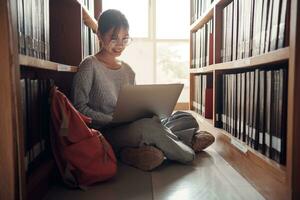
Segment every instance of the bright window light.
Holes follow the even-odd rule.
[[[157,56],[156,63],[157,67],[156,74],[156,81],[159,83],[184,83],[184,88],[179,99],[179,102],[183,102],[188,100],[189,96],[189,57],[189,42],[157,42]]]
[[[103,10],[104,11],[108,9],[115,9],[119,10],[125,15],[128,20],[130,29],[129,32],[131,36],[131,37],[138,38],[147,38],[148,36],[148,29],[149,25],[148,21],[149,11],[149,0],[102,0]]]
[[[190,35],[189,34],[189,29],[190,23],[189,25],[190,11],[190,1],[184,0],[156,0],[156,35],[158,39],[188,39]]]

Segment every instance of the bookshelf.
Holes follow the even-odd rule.
[[[261,1],[257,0],[247,1],[243,7],[244,0],[209,0],[203,1],[191,0],[190,51],[190,110],[193,110],[202,127],[215,135],[216,141],[213,146],[222,157],[242,175],[267,199],[295,199],[299,198],[299,192],[296,186],[299,186],[299,170],[299,162],[295,155],[299,153],[299,140],[295,141],[294,137],[300,139],[294,128],[299,126],[297,122],[298,118],[295,110],[300,109],[296,104],[299,99],[296,83],[299,82],[299,58],[295,55],[299,55],[299,38],[297,38],[297,32],[299,35],[299,4],[297,0],[288,0],[285,30],[285,38],[284,46],[276,49],[269,47],[264,47],[264,51],[254,55],[254,49],[249,45],[250,53],[239,49],[243,48],[247,49],[247,46],[240,47],[238,43],[247,45],[254,43],[251,39],[247,41],[247,38],[254,38],[254,29],[264,27],[260,24],[253,27],[249,24],[255,24],[255,18],[252,12],[258,12],[255,4],[264,6],[263,2],[272,2],[272,5],[285,5],[280,1],[273,0],[267,1]],[[283,127],[284,131],[279,131],[286,133],[286,141],[283,142],[286,147],[285,155],[286,159],[285,163],[281,164],[275,161],[237,137],[231,130],[224,130],[220,122],[224,123],[220,117],[220,106],[231,105],[230,109],[241,108],[239,102],[225,103],[222,98],[224,98],[220,92],[228,91],[232,88],[240,87],[239,82],[233,79],[236,85],[230,85],[224,90],[222,80],[228,78],[231,74],[235,75],[251,73],[251,71],[274,71],[279,70],[278,66],[286,68],[286,81],[281,81],[287,86],[283,90],[287,91],[287,99],[282,108],[286,110],[286,116],[278,126]],[[208,119],[203,116],[203,109],[199,111],[204,96],[200,97],[206,89],[203,89],[203,79],[199,77],[205,75],[213,77],[213,115],[212,119]],[[272,25],[268,24],[265,32],[269,31],[270,37],[269,41],[269,45],[275,45],[274,41],[271,37],[271,31]],[[208,24],[212,19],[213,27],[212,40],[207,31]],[[243,20],[248,20],[250,29],[237,23]],[[243,123],[237,116],[233,116],[233,123],[239,124]],[[237,93],[229,93],[235,98],[239,99]],[[237,13],[242,13],[250,18],[242,17]],[[241,51],[242,58],[237,57],[238,51]],[[240,42],[242,37],[246,38],[245,41]],[[253,107],[257,105],[249,100]],[[276,101],[272,99],[272,102],[281,102],[281,100]],[[204,58],[205,65],[201,64]],[[247,15],[245,7],[249,10]],[[231,34],[227,37],[223,34]],[[233,55],[235,50],[237,51],[235,56]],[[229,56],[229,59],[222,56]],[[231,91],[238,91],[237,88]],[[280,42],[275,42],[278,46]],[[213,48],[211,53],[209,48]],[[212,63],[207,62],[212,59]],[[261,80],[260,76],[259,78],[254,80]],[[232,36],[231,40],[227,38]],[[238,112],[235,109],[234,114]],[[255,117],[252,121],[256,121]],[[237,44],[232,41],[235,40]],[[249,54],[247,57],[245,53]]]
[[[0,173],[3,178],[0,182],[1,189],[0,199],[42,199],[54,180],[58,179],[58,174],[47,141],[41,140],[37,141],[34,135],[39,133],[44,123],[39,115],[32,111],[28,114],[27,104],[30,104],[29,99],[24,99],[24,85],[37,83],[42,85],[34,85],[27,91],[43,91],[39,88],[46,87],[46,80],[52,80],[68,97],[72,80],[80,62],[85,56],[97,51],[97,42],[95,33],[97,29],[97,23],[95,19],[101,11],[101,1],[93,0],[85,1],[63,0],[38,1],[32,0],[6,0],[0,2],[0,24],[3,29],[0,38],[1,68],[0,79],[2,94],[0,98],[1,111],[0,120],[1,133],[0,157],[1,162]],[[30,107],[40,107],[41,98],[36,105]],[[32,149],[28,149],[28,143],[32,143]],[[23,109],[26,101],[26,111]],[[28,116],[25,121],[23,116]],[[31,126],[30,132],[27,126]]]

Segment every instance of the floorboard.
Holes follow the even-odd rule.
[[[152,172],[144,172],[120,163],[118,173],[112,180],[92,186],[86,191],[66,189],[63,185],[55,185],[46,195],[45,200],[61,200],[65,199],[80,200],[88,199],[89,200],[99,199],[112,200],[153,200],[208,200],[212,199],[229,200],[239,200],[243,199],[260,200],[265,199],[236,171],[212,148],[208,148],[207,150],[197,155],[195,161],[189,165],[184,165],[174,162],[166,161],[158,168]]]

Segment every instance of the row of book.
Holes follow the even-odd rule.
[[[233,0],[228,6],[223,9],[222,32],[222,43],[221,58],[222,62],[226,62],[234,60],[241,59],[266,53],[284,47],[288,45],[288,24],[289,4],[289,0]]]
[[[205,66],[213,64],[213,20],[210,20],[209,22],[205,24],[202,28],[192,33],[192,59],[191,68],[198,68],[205,67]]]
[[[97,36],[95,33],[93,33],[92,29],[88,27],[83,23],[82,24],[82,40],[84,41],[83,44],[83,56],[86,57],[86,56],[94,54],[99,51],[99,44]],[[90,13],[94,14],[94,0],[82,0],[82,2],[87,9],[88,9]]]
[[[18,24],[19,46],[19,53],[37,58],[49,60],[50,56],[49,35],[49,0],[16,0],[17,2]]]
[[[88,27],[85,25],[84,24],[82,29],[83,31],[83,42],[84,40],[83,47],[83,57],[85,57],[89,55],[92,55],[96,53],[100,50],[99,46],[99,42],[96,34],[94,34],[92,30]]]
[[[16,0],[17,2],[18,23],[19,45],[19,53],[25,55],[35,57],[41,59],[50,60],[50,48],[49,41],[50,43],[49,31],[49,0]],[[84,57],[96,53],[99,49],[99,44],[97,36],[91,29],[82,23],[82,35],[83,53]],[[90,12],[90,13],[94,13],[94,0],[83,0],[82,4],[83,3]]]
[[[46,154],[49,153],[49,120],[50,115],[49,94],[52,83],[49,79],[39,79],[21,78],[20,80],[21,90],[21,98],[23,118],[24,139],[25,165],[25,169],[30,171],[35,164]]]
[[[195,111],[206,118],[211,119],[212,119],[213,115],[213,78],[212,74],[198,74],[194,76],[194,94],[193,107],[194,111]]]
[[[222,74],[217,94],[220,101],[216,109],[218,125],[238,139],[242,141],[252,148],[260,152],[266,156],[284,165],[286,158],[286,130],[287,84],[287,66],[282,66],[282,67],[270,69],[256,69],[252,71],[230,74]]]
[[[191,10],[192,8],[191,13],[191,24],[201,17],[209,7],[214,0],[191,0]]]

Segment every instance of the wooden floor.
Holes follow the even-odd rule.
[[[229,200],[238,200],[242,199],[249,200],[259,200],[265,198],[260,194],[236,171],[211,147],[205,151],[197,155],[197,159],[190,165],[183,165],[178,163],[167,161],[153,172],[144,172],[120,163],[117,176],[109,181],[92,186],[86,191],[74,190],[70,190],[60,185],[54,186],[46,195],[45,200],[62,200],[64,199],[81,200],[85,199],[90,200],[98,199],[113,200],[154,200],[208,200],[212,199]]]

